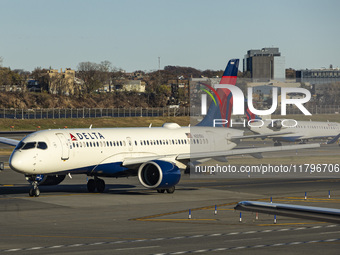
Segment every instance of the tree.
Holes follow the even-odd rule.
[[[85,92],[87,94],[92,92],[100,87],[101,83],[99,74],[99,70],[100,68],[98,64],[91,62],[82,62],[78,64],[78,72],[77,74],[79,78],[83,80],[83,88]]]
[[[48,91],[49,81],[47,74],[48,70],[46,69],[42,69],[41,67],[37,67],[32,71],[31,76],[33,79],[34,80],[38,81],[41,87],[41,90]]]
[[[17,84],[20,88],[20,90],[22,93],[26,92],[27,88],[27,82],[30,76],[30,72],[22,70],[23,69],[19,69],[12,71],[16,73],[19,75],[19,82],[18,80]]]
[[[84,83],[83,85],[85,93],[90,93],[99,88],[105,85],[109,85],[109,89],[111,92],[112,81],[116,78],[121,76],[121,71],[114,67],[110,61],[105,60],[99,64],[92,62],[82,62],[78,64],[78,70],[77,74],[78,78],[82,79]]]
[[[99,69],[100,73],[99,74],[102,85],[108,85],[109,89],[109,90],[111,93],[112,81],[115,77],[114,73],[116,72],[116,68],[113,67],[111,62],[107,60],[103,61],[99,64]]]

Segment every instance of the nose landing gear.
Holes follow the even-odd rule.
[[[32,186],[34,186],[30,189],[29,194],[30,197],[34,197],[32,196],[38,197],[40,195],[40,191],[38,187],[38,181],[34,180],[33,182],[32,180]]]

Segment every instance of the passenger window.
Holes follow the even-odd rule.
[[[37,147],[38,149],[42,149],[43,150],[47,149],[47,144],[44,142],[38,142]]]
[[[26,143],[24,147],[23,146],[22,150],[28,150],[34,148],[35,148],[36,144],[36,142],[28,142],[30,143]]]

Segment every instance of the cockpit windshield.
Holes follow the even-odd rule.
[[[35,148],[36,144],[36,142],[30,142],[26,143],[23,147],[22,150],[27,150]]]
[[[21,141],[16,147],[15,150],[28,150],[36,148],[43,150],[46,150],[47,148],[47,144],[44,142],[29,142],[25,143]]]
[[[25,142],[24,144],[21,140],[17,145],[15,149],[16,150],[20,150],[25,144]]]
[[[40,149],[44,150],[47,149],[47,144],[44,142],[38,142],[37,144],[37,148]]]

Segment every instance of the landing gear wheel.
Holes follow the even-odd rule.
[[[168,194],[169,193],[171,194],[175,192],[175,186],[172,187],[166,190]]]
[[[105,189],[105,181],[101,179],[98,179],[94,182],[96,182],[96,186],[97,190],[99,193],[103,193]]]
[[[38,181],[34,180],[36,179],[36,176],[31,176],[32,183],[31,183],[33,187],[30,189],[29,194],[30,197],[34,197],[32,196],[38,197],[40,195],[40,191],[38,187]]]
[[[160,193],[165,193],[165,189],[157,189],[157,192]]]
[[[37,188],[31,188],[29,192],[29,196],[31,197],[35,196],[33,197],[39,197],[40,195],[40,190]]]
[[[90,179],[87,183],[87,188],[90,193],[94,193],[96,188],[96,184],[94,180],[92,179]]]
[[[29,196],[32,197],[34,196],[34,189],[32,187],[29,192]]]
[[[37,197],[39,197],[40,193],[40,190],[38,188],[34,190],[35,192],[34,196]]]

